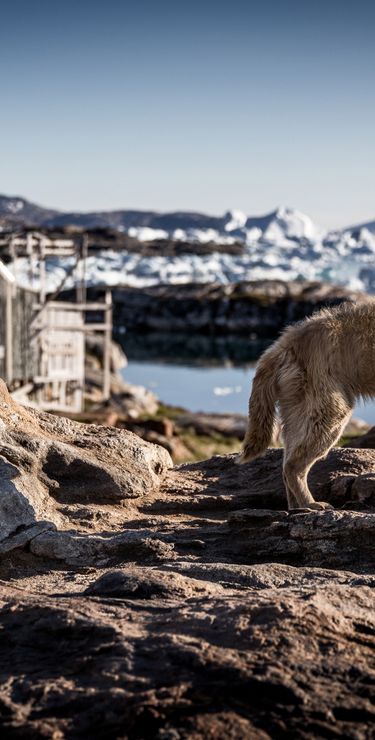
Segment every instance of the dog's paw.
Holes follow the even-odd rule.
[[[239,453],[234,459],[234,464],[236,465],[240,465],[244,464],[244,457],[243,453]]]
[[[308,504],[308,508],[314,510],[331,510],[335,508],[330,504],[326,502],[322,501],[318,502],[313,502]]]

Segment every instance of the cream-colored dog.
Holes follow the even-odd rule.
[[[326,454],[339,438],[350,417],[356,399],[375,396],[375,299],[356,304],[346,303],[332,309],[324,309],[305,320],[286,329],[279,339],[263,354],[258,363],[249,403],[249,422],[239,463],[245,463],[264,453],[272,438],[276,401],[278,405],[283,428],[284,448],[283,476],[286,488],[289,508],[306,507],[316,509],[329,508],[329,503],[315,502],[308,487],[307,476],[312,465]]]

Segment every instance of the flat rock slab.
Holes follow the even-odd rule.
[[[276,561],[295,564],[338,568],[343,567],[366,567],[371,569],[375,562],[375,514],[366,514],[358,512],[341,511],[303,512],[274,512],[258,510],[241,510],[230,515],[228,523],[232,533],[232,557],[251,562],[268,562],[272,554]],[[221,552],[226,550],[224,545]]]
[[[256,590],[225,595],[220,587],[208,589],[184,586],[185,577],[151,599],[140,598],[139,588],[104,595],[103,579],[86,597],[52,597],[21,593],[10,586],[3,588],[0,603],[0,718],[5,737],[104,737],[149,738],[299,738],[326,737],[370,738],[375,718],[375,625],[373,591],[366,586],[329,585],[308,588],[301,592],[293,588]]]
[[[186,479],[195,480],[195,490],[199,489],[203,495],[231,495],[233,502],[241,500],[256,508],[285,509],[287,505],[282,475],[282,467],[283,449],[269,449],[264,456],[244,465],[235,466],[235,455],[217,456],[205,461],[189,464],[175,468],[174,476],[183,471]],[[359,477],[373,480],[375,473],[375,451],[370,449],[357,449],[335,448],[322,460],[316,463],[309,474],[309,485],[315,500],[324,500],[339,508],[346,507],[363,509],[364,498],[352,489],[353,482]],[[368,509],[375,511],[375,498],[367,501]]]

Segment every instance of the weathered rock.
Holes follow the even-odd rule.
[[[6,459],[4,454],[9,451],[2,446],[0,460],[0,473],[1,477],[0,490],[0,543],[4,550],[11,549],[10,545],[19,542],[12,535],[23,533],[25,537],[26,532],[31,533],[36,522],[46,520],[45,525],[48,530],[52,523],[62,525],[62,518],[49,496],[46,486],[38,477],[26,470],[22,470],[21,463],[18,467]],[[14,451],[10,444],[9,448]]]
[[[183,471],[185,481],[192,481],[194,491],[204,506],[205,499],[210,507],[217,496],[230,497],[230,508],[247,508],[248,506],[265,509],[286,509],[285,491],[282,476],[283,449],[269,449],[264,456],[256,459],[249,464],[240,466],[235,465],[235,456],[215,456],[209,460],[177,467],[167,480],[175,480]],[[316,500],[325,500],[338,507],[357,505],[358,501],[352,493],[351,488],[352,483],[357,476],[375,473],[375,453],[371,450],[336,448],[324,459],[315,464],[309,476],[309,485]],[[197,502],[193,497],[192,505]],[[208,498],[213,496],[213,502]]]
[[[334,583],[353,587],[366,585],[374,589],[375,585],[375,575],[353,573],[349,571],[315,567],[293,566],[272,562],[251,565],[217,562],[195,562],[179,560],[173,563],[168,563],[163,566],[201,581],[205,580],[222,586],[226,589],[243,589],[247,590],[260,589],[283,589],[291,587],[298,589],[304,589],[311,586],[318,587]]]
[[[0,381],[0,542],[7,548],[5,541],[11,536],[23,530],[23,540],[27,531],[34,532],[33,525],[44,520],[46,529],[51,529],[51,525],[65,529],[66,523],[59,504],[113,502],[145,495],[157,486],[171,462],[168,453],[163,449],[147,443],[129,432],[80,424],[19,406],[9,395],[4,383]]]
[[[84,592],[88,595],[119,598],[136,599],[171,598],[188,598],[213,594],[218,595],[224,592],[220,585],[211,584],[207,581],[202,581],[171,571],[172,572],[143,567],[141,568],[130,568],[108,572],[90,585]]]
[[[344,510],[321,512],[287,512],[281,470],[282,450],[269,450],[265,456],[245,466],[235,466],[235,456],[217,457],[199,463],[182,466],[169,472],[158,491],[153,478],[141,497],[141,513],[133,498],[132,518],[136,517],[132,527],[127,526],[123,508],[116,515],[116,503],[131,495],[122,481],[123,470],[113,467],[110,472],[87,456],[87,450],[75,458],[75,448],[60,442],[44,443],[43,465],[34,463],[34,470],[18,473],[28,467],[17,457],[19,467],[5,462],[8,480],[4,477],[2,536],[6,552],[29,543],[30,551],[39,557],[73,565],[115,561],[120,557],[126,562],[133,560],[169,561],[188,554],[196,558],[201,551],[206,559],[248,564],[275,561],[292,564],[329,567],[370,567],[375,558],[375,454],[370,450],[336,449],[314,467],[310,476],[310,484],[314,496]],[[91,428],[83,427],[87,434],[91,452],[97,449],[104,463],[104,450],[99,450],[100,440],[105,440],[111,452],[118,431],[91,439]],[[44,420],[44,431],[65,425],[65,420]],[[23,531],[21,540],[12,536]],[[123,457],[115,446],[120,463]],[[37,531],[32,527],[44,521]],[[16,476],[17,486],[9,476]],[[33,412],[31,419],[41,418]],[[36,487],[29,491],[33,481]]]
[[[233,533],[233,541],[229,545],[232,559],[237,559],[240,555],[241,561],[260,562],[267,562],[272,551],[275,560],[287,563],[328,567],[372,567],[375,561],[375,514],[366,514],[358,512],[335,511],[296,513],[262,511],[263,510],[241,510],[230,515],[228,521]],[[227,553],[227,546],[223,542],[222,553]]]
[[[175,557],[173,545],[157,538],[155,534],[146,531],[138,532],[124,532],[110,536],[106,536],[102,533],[98,535],[92,535],[76,532],[57,531],[49,529],[50,530],[35,534],[29,543],[30,551],[37,556],[51,560],[62,561],[70,565],[107,564],[111,559],[116,558],[124,561],[129,560],[154,561],[171,559]]]
[[[84,597],[56,598],[23,593],[4,585],[0,601],[0,650],[1,724],[4,737],[105,737],[174,739],[237,738],[309,738],[322,737],[371,738],[374,721],[375,637],[374,596],[367,586],[327,585],[316,587],[313,583],[301,591],[289,587],[223,595],[219,587],[209,598],[193,597],[186,601],[176,594],[144,601]]]

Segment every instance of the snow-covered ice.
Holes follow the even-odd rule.
[[[171,238],[193,242],[213,243],[212,251],[202,255],[193,252],[170,256],[163,255],[160,244],[160,254],[143,255],[132,252],[104,250],[86,260],[86,276],[89,285],[96,285],[146,287],[162,283],[181,284],[192,282],[210,283],[215,282],[225,284],[241,281],[270,279],[291,280],[296,279],[323,280],[345,285],[351,288],[375,293],[375,224],[338,231],[325,232],[314,224],[309,217],[293,209],[282,207],[262,218],[248,218],[240,211],[230,211],[222,218],[220,228],[173,228],[170,233],[163,229],[152,229],[148,227],[130,227],[127,232],[142,241]],[[47,264],[48,290],[55,290],[71,264],[71,258],[50,258]],[[9,265],[18,282],[25,286],[30,286],[29,267],[26,259],[18,259],[17,265]],[[243,252],[235,255],[225,252],[222,245],[236,242],[243,242]],[[69,277],[65,287],[73,287],[74,277]],[[215,250],[214,243],[221,243],[220,251]],[[37,288],[36,281],[32,287]]]

